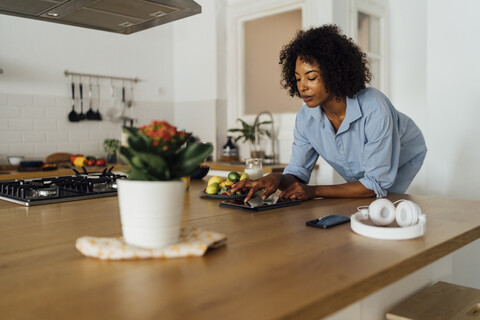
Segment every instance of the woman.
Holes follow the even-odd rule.
[[[249,200],[257,190],[265,190],[263,195],[264,199],[278,189],[282,190],[280,198],[307,200],[318,197],[383,197],[389,193],[404,193],[423,164],[427,149],[421,131],[412,120],[395,109],[387,97],[374,88],[366,88],[366,84],[372,79],[368,69],[366,56],[353,41],[342,34],[336,25],[326,25],[321,27],[299,32],[294,40],[282,49],[280,56],[282,67],[282,85],[289,90],[291,96],[301,97],[304,103],[297,115],[295,125],[291,159],[283,174],[274,173],[254,181],[247,179],[235,184],[232,188],[234,192],[244,187],[251,187],[250,191],[245,201]],[[323,185],[312,186],[307,184],[315,164],[320,155],[347,181],[343,184],[327,186]]]

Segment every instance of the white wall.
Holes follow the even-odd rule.
[[[153,118],[166,119],[192,132],[203,140],[214,142],[218,153],[227,135],[226,116],[225,62],[227,37],[224,18],[225,5],[240,3],[247,0],[212,1],[198,0],[203,10],[202,14],[127,36],[0,15],[0,67],[5,71],[0,76],[0,162],[4,162],[4,156],[12,153],[41,156],[57,151],[102,153],[101,142],[106,135],[119,136],[120,126],[109,122],[72,124],[65,120],[70,109],[69,80],[62,75],[64,70],[136,77],[143,79],[135,88],[138,117],[144,122]],[[424,132],[429,150],[426,161],[409,192],[480,200],[477,181],[480,176],[480,150],[476,132],[476,120],[480,112],[480,61],[476,58],[480,45],[476,40],[480,24],[475,14],[480,11],[480,2],[473,0],[450,1],[416,0],[388,0],[390,25],[390,98],[398,109],[412,117]],[[324,14],[343,25],[339,12],[348,10],[347,1],[329,7]],[[282,162],[289,158],[290,143],[279,146]],[[275,120],[277,125],[288,128],[288,118],[279,116]],[[307,0],[306,4],[319,11],[318,2]],[[107,96],[101,108],[107,108],[109,101]],[[103,92],[108,96],[108,85]],[[331,180],[328,170],[324,175]],[[290,141],[286,135],[282,141]]]
[[[217,158],[226,139],[227,128],[225,122],[226,113],[225,98],[224,49],[225,45],[224,18],[224,1],[199,0],[195,1],[202,6],[202,13],[189,18],[173,22],[173,60],[174,71],[173,76],[175,109],[175,121],[176,125],[193,133],[203,141],[211,142],[214,146],[214,158]]]
[[[480,116],[480,61],[479,57],[480,46],[478,33],[480,29],[480,21],[477,16],[480,11],[480,2],[473,0],[449,1],[438,1],[428,0],[427,19],[428,23],[427,34],[428,47],[427,52],[427,79],[428,123],[429,152],[426,163],[427,175],[427,190],[429,194],[440,195],[459,198],[480,199],[479,183],[480,175],[480,146],[478,128],[478,120]]]
[[[477,57],[480,46],[477,40],[480,23],[477,17],[480,7],[480,2],[471,0],[451,1],[414,0],[400,1],[390,0],[391,46],[391,100],[397,108],[412,117],[421,128],[424,133],[429,151],[424,166],[408,192],[472,199],[480,199],[477,182],[480,177],[480,145],[476,132],[477,124],[475,120],[480,114],[480,94],[478,90],[480,83],[480,62]]]
[[[171,101],[173,97],[173,84],[170,78],[173,69],[172,62],[173,53],[171,48],[172,34],[172,25],[168,24],[129,35],[112,33],[4,15],[0,15],[0,67],[5,71],[0,77],[1,85],[0,89],[2,93],[26,94],[45,94],[68,97],[70,96],[68,79],[63,74],[66,69],[76,72],[100,74],[127,77],[137,77],[142,80],[136,87],[136,94],[144,100],[164,100]],[[157,91],[162,88],[162,95]]]
[[[471,199],[480,199],[480,194],[477,190],[477,181],[480,177],[480,169],[477,164],[480,163],[480,144],[476,138],[475,116],[480,113],[478,107],[480,100],[478,87],[480,83],[480,61],[476,58],[480,45],[476,40],[480,22],[474,17],[480,10],[480,3],[473,0],[452,1],[412,0],[399,1],[391,0],[386,2],[389,8],[390,66],[391,70],[390,87],[390,98],[397,108],[411,117],[421,128],[426,138],[429,151],[424,165],[407,192]],[[339,12],[349,10],[348,2],[336,2],[333,7],[327,6],[326,13],[333,9],[333,20],[344,27],[348,24],[340,18]],[[288,152],[290,146],[280,145],[279,149],[284,153]],[[337,180],[326,171],[323,175],[328,180]],[[238,5],[241,1],[237,0],[232,2]],[[287,158],[282,154],[281,159]]]
[[[390,73],[390,99],[397,109],[411,117],[422,130],[427,141],[427,148],[431,147],[427,123],[427,9],[427,1],[407,0],[401,1],[389,0],[389,9]],[[426,167],[425,163],[407,192],[427,194],[426,185]],[[431,157],[430,151],[427,157]]]
[[[134,87],[134,104],[130,114],[144,124],[155,118],[173,121],[173,74],[172,26],[168,24],[130,35],[124,35],[8,16],[0,14],[0,68],[4,70],[0,77],[0,163],[5,163],[5,156],[13,154],[25,155],[29,158],[41,159],[53,152],[77,152],[94,155],[104,155],[102,144],[104,138],[121,138],[121,124],[104,121],[84,121],[80,123],[71,123],[66,120],[71,108],[70,78],[64,77],[64,71],[99,74],[124,77],[137,77],[142,80]],[[110,90],[110,81],[103,81],[101,89],[102,100],[100,110],[104,114],[111,107]],[[121,82],[114,82],[117,107],[120,108]],[[87,96],[87,79],[83,78],[85,99]],[[84,112],[89,108],[85,101]],[[77,100],[77,112],[80,106]]]

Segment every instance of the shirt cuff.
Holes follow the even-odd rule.
[[[387,191],[382,189],[379,184],[376,180],[371,178],[372,177],[365,177],[359,180],[366,188],[371,190],[375,192],[377,198],[381,198],[386,196],[387,195]]]
[[[311,172],[304,168],[299,166],[295,166],[287,165],[288,166],[284,169],[283,174],[290,174],[295,176],[300,179],[305,183],[307,184],[309,181]]]

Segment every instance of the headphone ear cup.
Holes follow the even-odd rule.
[[[377,225],[384,226],[382,225],[387,225],[391,223],[395,220],[396,212],[395,207],[392,202],[386,199],[379,199],[372,202],[369,207],[369,214],[370,220]]]
[[[411,201],[403,200],[397,205],[396,210],[396,221],[399,226],[404,227],[410,226],[416,224],[418,221],[421,211],[418,205]]]

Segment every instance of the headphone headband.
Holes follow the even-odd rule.
[[[365,214],[361,212],[358,212],[351,216],[351,229],[355,232],[361,235],[372,238],[390,240],[396,240],[411,239],[419,237],[424,235],[426,231],[426,217],[423,213],[419,217],[419,222],[411,226],[405,227],[378,227],[365,224],[360,221],[368,219],[368,215],[365,219]]]

